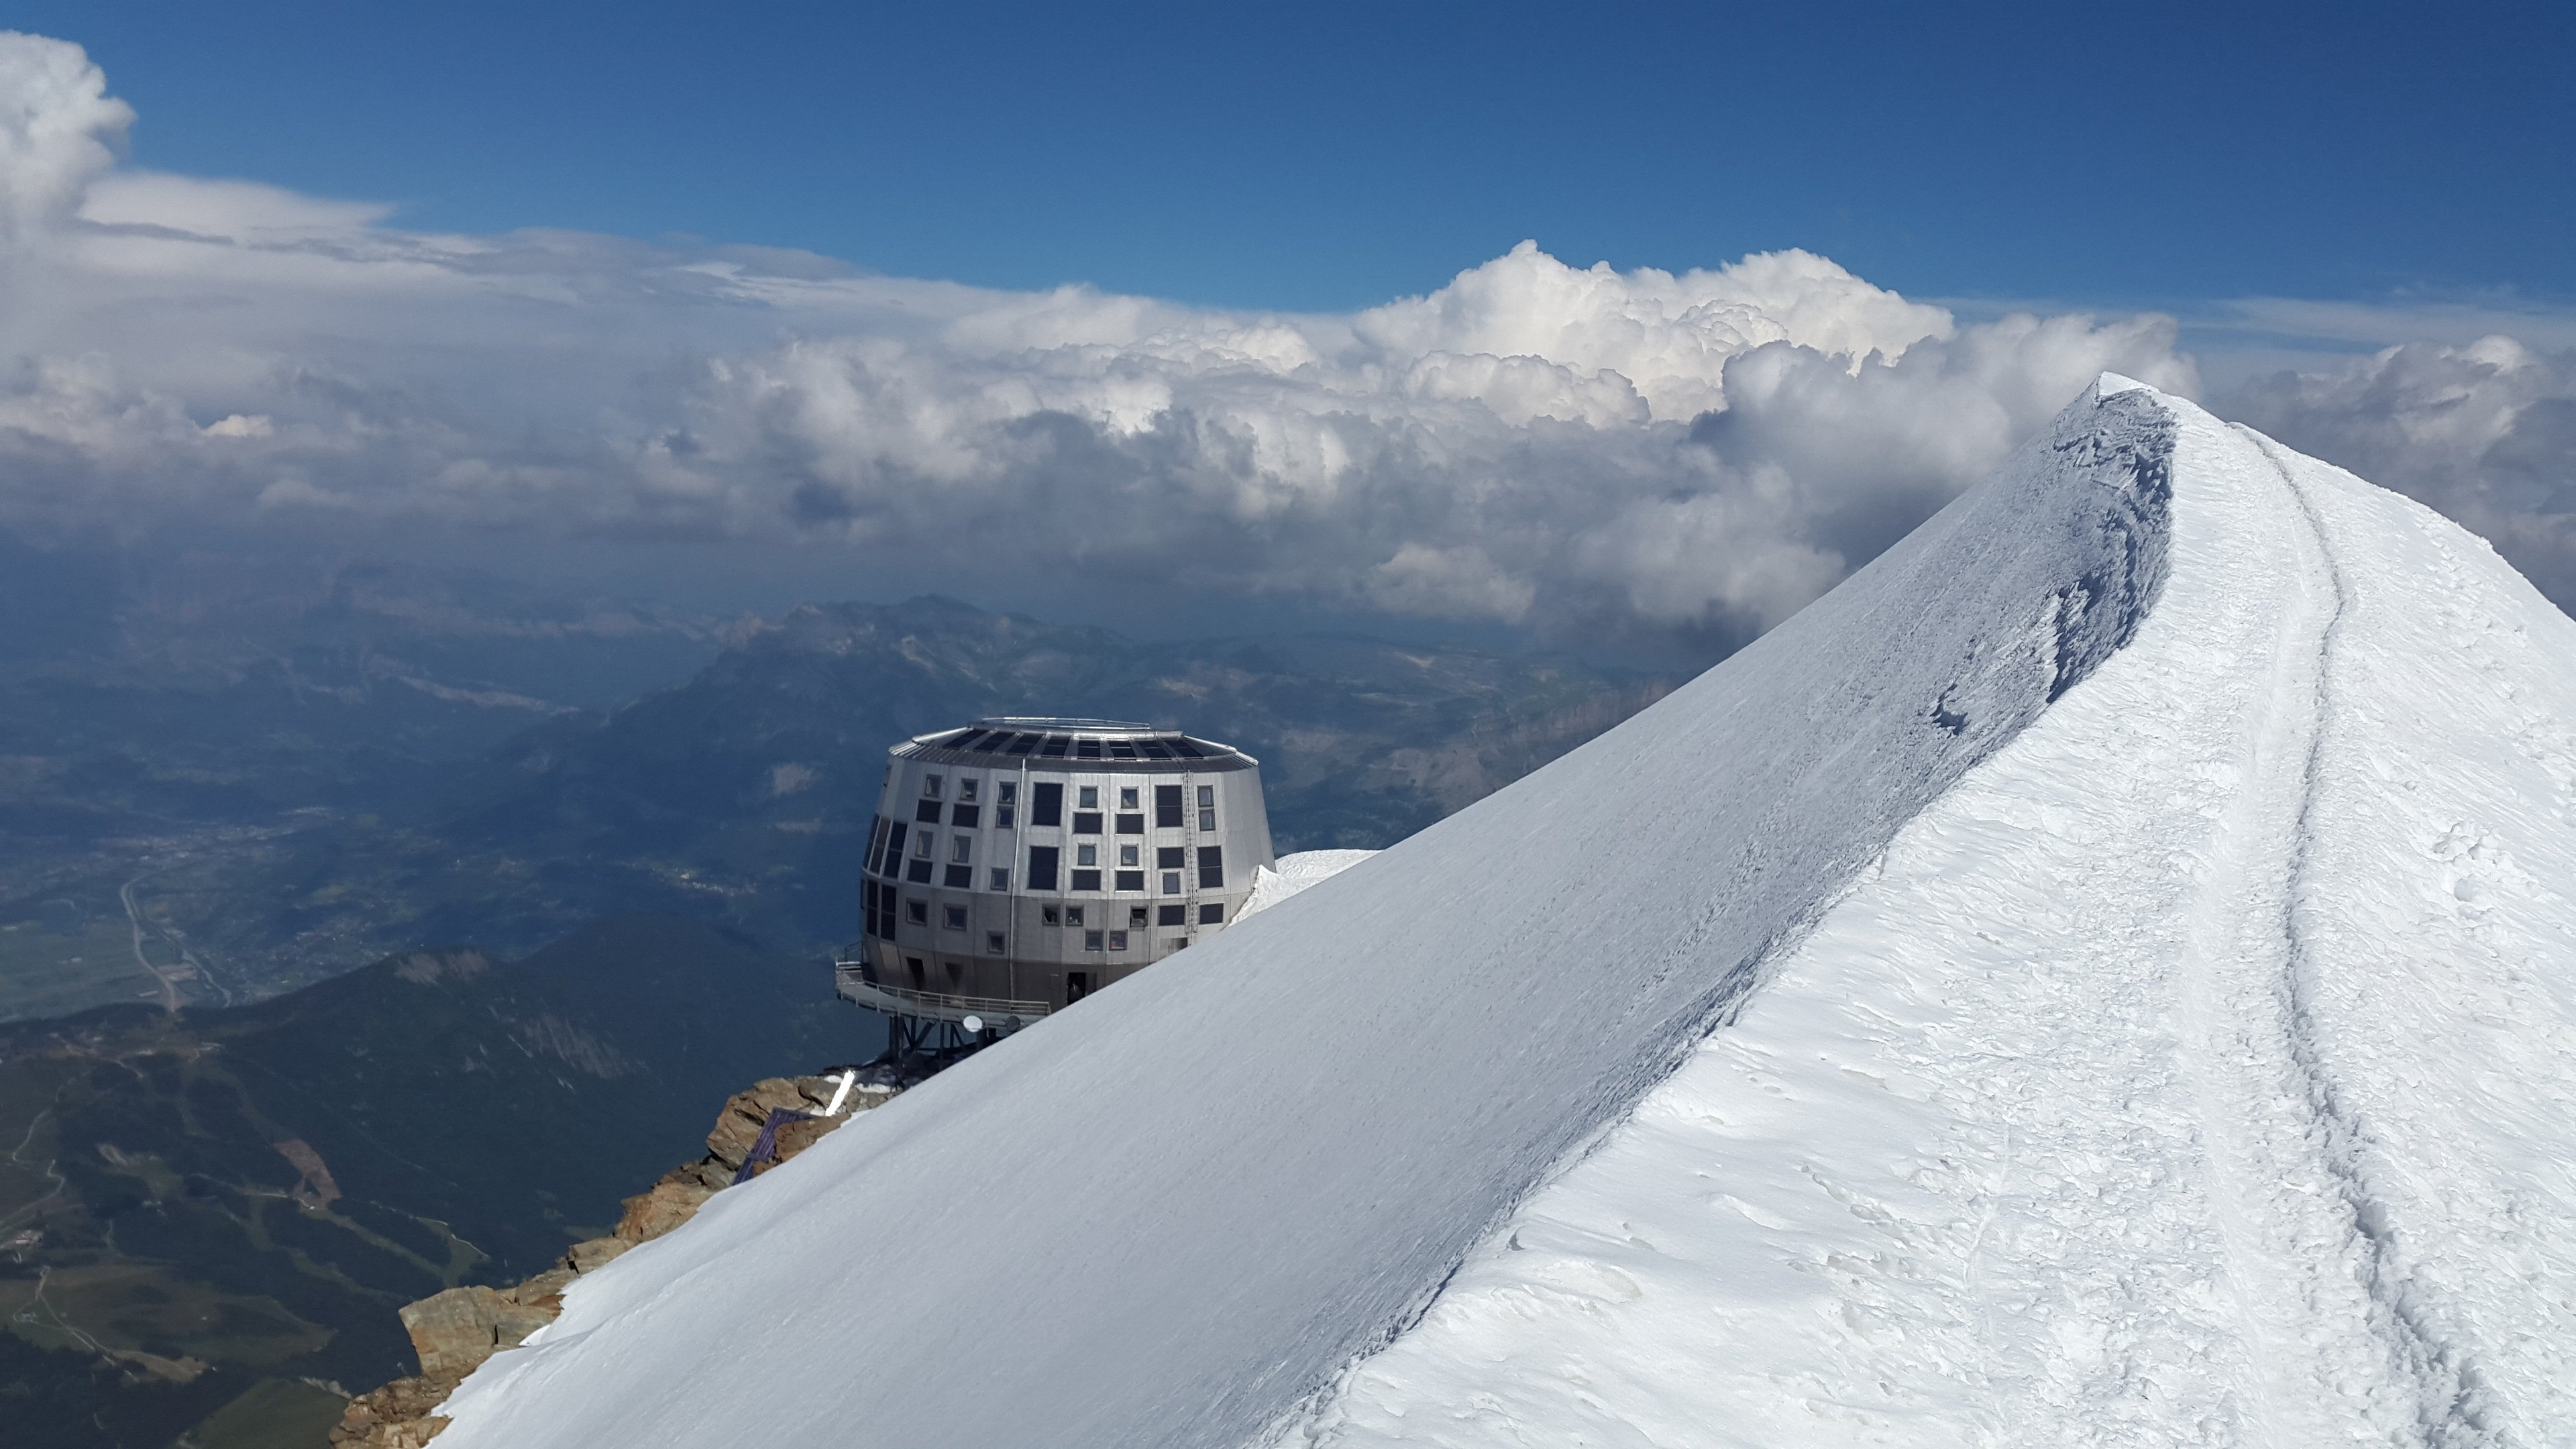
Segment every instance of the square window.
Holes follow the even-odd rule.
[[[1095,844],[1084,843],[1076,846],[1076,864],[1090,866],[1098,864],[1098,848]]]
[[[925,857],[917,857],[908,863],[905,879],[910,883],[927,884],[932,880],[933,862]]]
[[[959,803],[951,807],[951,824],[960,828],[975,828],[979,826],[981,807],[973,804]]]
[[[1084,809],[1097,809],[1099,805],[1098,786],[1080,786],[1078,790],[1078,807]]]
[[[944,922],[946,929],[960,931],[967,929],[968,917],[967,908],[961,905],[949,905],[943,907]]]
[[[1148,908],[1141,906],[1129,907],[1128,921],[1131,928],[1142,928],[1147,924]]]
[[[1216,828],[1215,813],[1214,809],[1203,809],[1199,812],[1198,829],[1204,832],[1213,832]]]
[[[1120,796],[1119,806],[1123,810],[1133,810],[1138,808],[1139,798],[1139,790],[1134,787],[1122,787],[1119,792]]]
[[[934,799],[924,799],[916,803],[915,823],[937,824],[940,818],[941,808],[939,802]]]
[[[945,868],[942,883],[947,889],[972,890],[973,870],[970,865],[960,864],[951,864]]]
[[[1107,949],[1114,952],[1124,952],[1127,948],[1127,939],[1128,933],[1124,931],[1109,931],[1108,936],[1108,944]]]
[[[1198,785],[1196,792],[1196,805],[1202,809],[1209,809],[1214,807],[1214,790],[1212,786],[1206,785]]]
[[[963,776],[958,783],[957,799],[964,803],[976,803],[979,797],[979,780]]]
[[[1182,893],[1182,873],[1178,871],[1166,871],[1161,874],[1161,893],[1167,895],[1177,895]]]
[[[996,783],[996,802],[1001,805],[1013,805],[1017,802],[1016,781],[1004,781]]]
[[[905,901],[906,918],[913,924],[927,925],[928,917],[928,905],[926,901],[914,899]]]
[[[1185,868],[1186,862],[1185,847],[1157,847],[1155,867],[1160,870],[1180,870]]]
[[[1225,917],[1225,906],[1221,903],[1205,903],[1199,907],[1199,923],[1203,925],[1223,924]]]
[[[1132,867],[1140,864],[1140,847],[1134,844],[1122,844],[1119,848],[1119,865]]]
[[[1144,833],[1144,816],[1139,813],[1119,813],[1116,817],[1116,833],[1124,835],[1140,835]]]
[[[945,777],[933,774],[925,777],[923,785],[923,798],[936,800],[941,798]]]
[[[1065,923],[1069,926],[1079,927],[1085,924],[1085,908],[1078,905],[1069,905],[1064,908]]]
[[[1054,891],[1058,885],[1059,848],[1049,847],[1031,847],[1029,852],[1028,887],[1034,891]]]
[[[1085,951],[1101,951],[1104,947],[1104,932],[1097,930],[1085,931],[1084,946]]]
[[[1042,924],[1049,926],[1060,926],[1062,922],[1062,909],[1056,906],[1049,905],[1042,907]]]
[[[994,868],[988,871],[988,890],[1006,893],[1009,889],[1010,871],[1006,868]]]
[[[1145,889],[1145,873],[1141,870],[1120,870],[1115,872],[1115,889],[1124,892],[1128,891],[1141,892]]]
[[[1063,793],[1062,783],[1041,782],[1034,785],[1032,799],[1032,826],[1037,827],[1056,827],[1061,825]]]
[[[1102,830],[1102,818],[1101,813],[1078,811],[1073,816],[1073,832],[1077,834],[1100,834]]]
[[[1070,889],[1074,891],[1097,891],[1101,889],[1101,872],[1096,869],[1077,869],[1070,872]]]
[[[999,955],[1004,954],[1006,949],[1006,938],[1003,932],[991,931],[986,933],[986,949],[988,954]]]
[[[1180,904],[1167,904],[1158,908],[1157,921],[1158,926],[1186,926],[1188,906]]]
[[[996,829],[1013,830],[1015,823],[1015,808],[1009,805],[1004,804],[996,806]]]
[[[952,836],[950,858],[953,863],[970,863],[973,843],[972,836]]]
[[[1202,846],[1198,850],[1199,884],[1201,889],[1222,889],[1224,884],[1224,872],[1221,846]]]

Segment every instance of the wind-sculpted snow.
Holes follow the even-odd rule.
[[[2135,641],[1908,826],[1754,1000],[1580,1164],[1540,1191],[1475,1253],[1419,1326],[1352,1372],[1327,1407],[1283,1437],[1298,1444],[1779,1446],[2560,1445],[2576,1422],[2576,900],[2576,627],[2476,540],[2418,506],[2168,399],[2178,423],[2169,583]]]
[[[1731,1012],[1904,823],[2006,743],[2140,627],[2162,581],[2173,415],[2145,391],[2082,398],[2004,469],[1803,613],[1650,710],[1509,789],[921,1086],[576,1287],[562,1319],[527,1350],[498,1356],[454,1400],[450,1446],[1234,1444],[1267,1430],[1415,1318],[1471,1248],[1547,1174],[1622,1116]]]

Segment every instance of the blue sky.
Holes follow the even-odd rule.
[[[1146,5],[199,4],[20,1],[0,23],[81,42],[143,117],[130,136],[137,165],[397,203],[399,225],[478,232],[544,225],[651,238],[674,233],[814,250],[888,273],[1024,288],[1065,281],[1217,305],[1334,310],[1428,290],[1526,236],[1569,261],[1676,269],[1802,245],[1906,295],[2176,307],[2224,297],[2576,296],[2576,7],[2557,5],[2122,6]]]
[[[1994,467],[2107,368],[2170,389],[2429,503],[2489,538],[2554,597],[2576,602],[2576,273],[2570,7],[1874,8],[1028,6],[885,8],[90,4],[1,13],[0,196],[0,528],[422,557],[740,608],[931,591],[1154,633],[1317,619],[1713,651],[1792,613]]]

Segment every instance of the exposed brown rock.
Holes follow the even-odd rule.
[[[646,1192],[627,1199],[613,1236],[576,1243],[557,1266],[509,1289],[472,1286],[450,1289],[399,1310],[422,1366],[422,1373],[352,1399],[329,1442],[344,1449],[421,1449],[449,1423],[434,1412],[466,1375],[495,1353],[517,1346],[561,1312],[563,1292],[576,1277],[686,1223],[706,1200],[731,1183],[774,1109],[820,1113],[839,1088],[835,1077],[769,1078],[728,1099],[708,1139],[708,1156],[667,1173]],[[896,1087],[854,1086],[838,1116],[785,1123],[774,1136],[775,1157],[754,1170],[763,1171],[802,1152],[850,1117],[892,1099]]]

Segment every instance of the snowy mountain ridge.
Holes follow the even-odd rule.
[[[2575,628],[2469,537],[2425,512],[2131,383],[2107,377],[2005,468],[1820,602],[1667,700],[1522,782],[907,1094],[577,1286],[556,1326],[476,1373],[452,1403],[455,1445],[718,1444],[1770,1443],[2538,1443],[2567,1424],[2575,1190],[2546,1154],[2576,1093],[2569,907],[2546,886],[2576,864]]]

